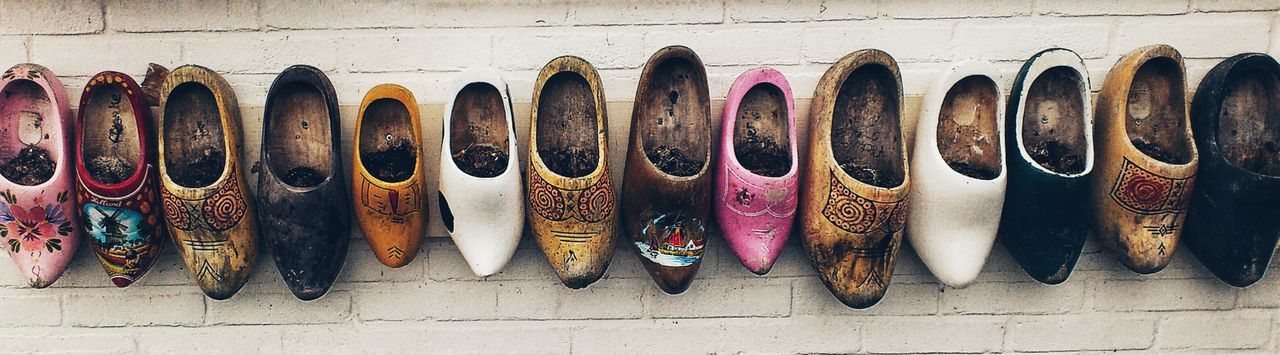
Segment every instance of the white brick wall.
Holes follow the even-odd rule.
[[[1273,274],[1249,290],[1235,290],[1216,280],[1184,250],[1159,274],[1139,277],[1118,265],[1114,254],[1090,240],[1072,279],[1060,286],[1042,286],[1028,279],[1000,246],[977,283],[964,291],[939,287],[911,250],[904,250],[886,300],[870,310],[851,310],[835,300],[816,278],[797,242],[790,243],[770,275],[758,278],[742,268],[721,240],[713,240],[698,278],[686,294],[668,297],[657,289],[623,243],[604,279],[584,291],[562,288],[536,248],[526,240],[505,272],[482,280],[472,275],[448,238],[430,238],[416,262],[397,270],[379,265],[356,232],[346,265],[335,288],[319,302],[301,303],[291,297],[265,252],[245,290],[228,302],[213,302],[200,295],[171,247],[157,265],[137,286],[123,290],[111,288],[91,253],[82,251],[68,273],[50,290],[27,289],[11,266],[0,265],[0,352],[153,353],[399,352],[403,351],[580,353],[835,352],[1082,352],[1114,350],[1274,352],[1280,350],[1280,281]],[[148,61],[173,67],[190,62],[225,73],[244,107],[248,163],[255,161],[263,100],[275,73],[292,64],[311,64],[327,71],[341,99],[347,153],[357,104],[367,89],[381,82],[397,82],[413,90],[424,110],[428,147],[436,147],[445,94],[458,71],[473,64],[502,69],[516,101],[517,130],[525,134],[533,80],[544,62],[563,53],[581,56],[598,66],[610,102],[612,158],[619,179],[631,103],[640,68],[653,50],[672,43],[694,47],[708,66],[711,93],[718,105],[736,75],[763,63],[785,72],[795,88],[803,128],[813,87],[828,65],[850,51],[865,48],[885,49],[900,61],[907,95],[907,122],[914,120],[924,88],[954,59],[994,59],[1010,79],[1025,57],[1046,46],[1067,46],[1085,56],[1096,89],[1115,60],[1136,46],[1167,42],[1185,53],[1191,87],[1220,59],[1248,50],[1280,55],[1280,0],[1157,0],[1153,1],[983,0],[602,1],[598,0],[256,1],[0,0],[0,68],[27,61],[44,64],[62,77],[74,101],[90,75],[106,69],[141,75]]]

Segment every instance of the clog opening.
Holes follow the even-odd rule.
[[[710,151],[709,106],[709,100],[704,89],[705,79],[698,65],[686,58],[670,58],[659,63],[649,72],[648,85],[642,91],[641,97],[636,98],[640,102],[638,115],[639,123],[636,127],[645,153],[651,163],[664,173],[676,176],[692,176],[702,171]]]
[[[755,174],[768,177],[781,177],[791,171],[791,159],[787,100],[781,89],[770,83],[759,83],[750,88],[744,95],[738,108],[734,126],[733,144],[735,156],[741,166]]]
[[[137,123],[135,110],[123,87],[113,83],[95,86],[86,93],[89,97],[81,109],[82,121],[80,143],[83,163],[91,179],[102,184],[118,184],[127,180],[138,172],[142,153],[141,149],[140,128]]]
[[[60,118],[54,104],[40,85],[30,80],[12,80],[4,87],[0,101],[0,146],[0,174],[10,181],[19,185],[30,186],[38,185],[51,180],[62,152],[61,136],[59,132],[61,125]]]
[[[1143,64],[1134,75],[1131,86],[1127,95],[1125,124],[1127,135],[1133,145],[1142,153],[1156,160],[1170,164],[1185,164],[1190,162],[1192,157],[1191,138],[1186,126],[1186,106],[1184,82],[1182,69],[1177,62],[1170,58],[1161,57],[1152,59]]]
[[[946,163],[955,171],[972,178],[986,180],[996,179],[1002,171],[1002,159],[998,125],[998,103],[1002,96],[996,85],[988,76],[972,75],[959,80],[948,91],[944,99],[940,110],[936,136],[939,152]]]
[[[905,181],[905,162],[900,121],[900,109],[898,81],[890,69],[880,64],[870,64],[858,68],[848,75],[840,87],[832,115],[831,141],[834,158],[843,171],[859,181],[874,186],[886,188],[899,186]]]
[[[317,186],[334,174],[331,152],[332,136],[328,104],[324,95],[315,85],[299,82],[294,82],[286,85],[274,93],[270,103],[269,131],[266,138],[267,163],[272,172],[286,184],[301,188]]]
[[[572,178],[582,177],[594,172],[600,163],[600,153],[598,135],[602,129],[597,118],[599,114],[591,87],[587,80],[578,73],[565,71],[557,73],[547,79],[538,95],[537,120],[537,151],[540,158],[550,171],[562,176]]]
[[[363,168],[374,177],[384,182],[392,183],[405,181],[412,177],[417,167],[420,143],[413,130],[409,109],[399,100],[383,98],[372,101],[365,109],[359,139],[359,152]]]
[[[1218,124],[1217,138],[1224,158],[1233,165],[1241,169],[1264,175],[1280,175],[1280,77],[1275,65],[1251,65],[1247,63],[1240,63],[1242,67],[1232,71],[1223,83],[1223,93]]]
[[[172,90],[165,103],[163,120],[164,126],[163,139],[166,171],[172,181],[180,186],[188,188],[197,188],[211,185],[221,177],[225,169],[227,148],[225,144],[223,122],[216,98],[210,89],[198,83],[188,82],[179,85]]]
[[[1043,72],[1032,82],[1026,94],[1025,105],[1022,111],[1020,136],[1022,148],[1040,167],[1059,174],[1072,175],[1084,172],[1088,153],[1085,132],[1085,113],[1089,108],[1084,107],[1083,94],[1083,79],[1077,71],[1069,67],[1054,67]]]
[[[469,83],[457,93],[452,110],[449,147],[452,158],[456,166],[466,174],[477,177],[496,177],[506,171],[509,160],[508,140],[509,131],[504,101],[498,89],[489,83]]]

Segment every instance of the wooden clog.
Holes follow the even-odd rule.
[[[429,206],[422,195],[427,191],[422,160],[422,138],[419,110],[412,93],[403,87],[393,84],[379,84],[365,95],[360,108],[355,130],[352,163],[353,203],[357,222],[377,259],[386,266],[397,268],[406,265],[416,257],[427,227]]]
[[[1227,59],[1212,69],[1200,83],[1191,105],[1191,123],[1200,158],[1197,189],[1193,190],[1182,239],[1199,261],[1220,279],[1235,287],[1247,287],[1261,279],[1270,263],[1280,236],[1280,155],[1280,83],[1280,64],[1269,55],[1257,53],[1245,53]]]
[[[257,202],[263,237],[271,249],[276,266],[290,290],[300,300],[315,300],[326,293],[343,267],[350,237],[350,204],[341,154],[341,122],[336,95],[330,81],[322,71],[310,66],[296,65],[288,68],[276,77],[267,95],[263,120]]]
[[[79,221],[75,216],[73,150],[73,122],[65,89],[56,76],[46,68],[35,64],[18,64],[0,74],[0,186],[0,239],[4,248],[18,267],[21,275],[32,288],[44,288],[55,282],[67,268],[80,244],[81,234]]]
[[[634,244],[644,266],[663,291],[674,295],[688,289],[700,265],[711,217],[712,179],[711,169],[713,152],[710,105],[706,74],[701,60],[691,49],[681,46],[670,46],[659,50],[648,60],[640,77],[633,109],[623,186],[622,226]]]
[[[1187,112],[1184,69],[1181,54],[1165,44],[1140,48],[1123,56],[1108,74],[1098,95],[1095,108],[1097,154],[1091,194],[1094,233],[1111,249],[1117,253],[1125,266],[1138,273],[1149,274],[1163,269],[1171,259],[1177,247],[1194,183],[1198,160]]]
[[[529,139],[527,191],[528,221],[532,234],[558,277],[565,286],[576,289],[586,287],[603,276],[613,256],[617,229],[617,199],[609,169],[606,101],[598,74],[591,64],[579,57],[563,56],[552,60],[543,67],[534,85]]]
[[[821,280],[837,299],[849,307],[868,308],[879,302],[888,289],[902,242],[902,232],[908,208],[907,198],[910,184],[909,164],[901,124],[903,97],[900,72],[896,61],[887,53],[871,48],[847,54],[824,73],[815,90],[810,110],[809,130],[810,138],[800,197],[800,217],[804,247]]]
[[[1007,175],[1004,152],[1004,124],[1005,104],[998,72],[990,62],[968,62],[956,65],[930,88],[923,104],[917,128],[911,165],[914,179],[910,195],[912,212],[907,217],[907,238],[925,265],[942,284],[961,289],[976,280],[994,244],[1004,201]]]
[[[799,165],[796,145],[795,110],[791,87],[781,72],[768,68],[751,69],[739,76],[731,87],[724,106],[721,124],[721,140],[715,172],[715,210],[719,228],[728,244],[745,267],[755,274],[764,275],[772,268],[790,234],[798,203],[798,177]]]
[[[80,222],[89,244],[115,286],[128,287],[149,271],[169,237],[163,219],[156,163],[156,146],[151,109],[156,100],[129,76],[120,72],[107,71],[99,73],[90,79],[81,95],[76,137],[76,175],[78,183],[77,203]],[[161,69],[148,71],[149,76],[160,75],[161,82],[168,71]]]
[[[1090,230],[1088,206],[1089,176],[1094,163],[1093,132],[1093,118],[1088,71],[1080,57],[1068,49],[1055,48],[1042,51],[1031,57],[1023,66],[1014,82],[1006,111],[1005,138],[1006,159],[1009,175],[1005,201],[998,234],[998,238],[1013,258],[1033,279],[1046,284],[1057,284],[1065,281],[1075,266]]]
[[[240,158],[243,143],[238,103],[230,86],[221,76],[202,66],[186,65],[171,71],[160,91],[162,117],[160,124],[159,162],[164,212],[170,235],[188,269],[206,295],[217,300],[229,299],[245,284],[255,262],[258,219],[244,175],[245,171]]]
[[[524,222],[524,198],[518,159],[513,115],[507,86],[497,71],[490,69],[472,69],[463,72],[456,83],[442,122],[443,135],[440,159],[439,180],[439,206],[445,227],[473,272],[482,277],[497,273],[504,268],[516,250],[523,232]]]

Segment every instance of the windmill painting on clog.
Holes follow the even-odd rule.
[[[1262,278],[1270,263],[1280,237],[1280,110],[1280,66],[1274,58],[1262,53],[1246,53],[1231,57],[1214,67],[1202,80],[1191,104],[1191,123],[1200,158],[1197,176],[1198,183],[1192,195],[1183,233],[1183,242],[1196,258],[1221,280],[1235,287],[1248,287]]]
[[[817,84],[811,105],[809,125],[810,139],[800,197],[800,220],[804,248],[823,283],[836,298],[849,307],[862,309],[874,306],[884,297],[889,287],[902,243],[903,227],[909,206],[907,202],[911,181],[902,124],[903,94],[899,66],[890,55],[880,50],[864,49],[846,55],[828,69]]]
[[[599,76],[591,64],[579,57],[563,56],[552,60],[543,67],[534,85],[529,139],[527,191],[528,221],[533,236],[562,283],[567,287],[577,289],[585,287],[600,279],[607,269],[615,250],[618,207],[608,161],[608,126],[605,96]]]
[[[185,65],[170,72],[160,92],[161,106],[159,161],[164,213],[171,238],[189,271],[205,294],[216,300],[228,299],[240,290],[249,277],[256,258],[258,231],[256,208],[245,179],[245,170],[240,156],[243,144],[239,106],[230,85],[218,74],[204,67],[192,65]]]
[[[790,85],[781,73],[768,67],[750,70],[740,75],[731,87],[724,106],[721,124],[721,139],[716,168],[715,210],[720,229],[725,239],[742,264],[753,273],[760,275],[766,274],[776,261],[791,230],[798,202],[798,157],[796,153],[795,107]]]
[[[336,94],[327,76],[316,67],[296,65],[286,69],[277,76],[268,92],[263,117],[257,197],[263,238],[271,249],[275,265],[292,293],[301,300],[314,300],[326,294],[345,264],[350,236],[350,204],[341,155],[341,121]]]
[[[998,72],[993,64],[986,62],[965,62],[951,68],[927,92],[919,118],[911,161],[914,179],[910,195],[912,210],[907,219],[907,238],[925,265],[940,282],[950,287],[964,288],[977,279],[995,242],[1005,196],[1007,171],[1004,154],[1004,125],[1005,105]]]
[[[124,287],[131,285],[150,270],[168,238],[168,233],[164,224],[157,171],[155,134],[151,110],[158,100],[126,74],[106,70],[90,79],[81,95],[76,138],[76,175],[78,183],[77,210],[88,243],[115,286]],[[168,71],[154,63],[144,83],[162,83]]]
[[[1172,258],[1178,244],[1194,184],[1198,158],[1188,116],[1183,61],[1178,51],[1166,45],[1154,45],[1137,49],[1123,56],[1108,74],[1097,97],[1095,112],[1097,149],[1097,161],[1093,175],[1091,195],[1094,233],[1112,250],[1117,253],[1122,263],[1131,270],[1144,274],[1154,273],[1164,268]]]
[[[47,68],[33,64],[18,64],[0,74],[0,183],[0,247],[4,248],[18,267],[20,275],[33,288],[45,288],[55,282],[67,268],[80,244],[81,233],[75,210],[75,182],[72,150],[74,138],[67,94],[59,79]]]
[[[429,206],[423,195],[426,191],[422,152],[423,147],[419,109],[411,92],[401,86],[393,84],[380,84],[371,89],[363,99],[356,122],[353,147],[352,182],[354,213],[359,226],[377,259],[383,264],[393,268],[405,266],[416,257],[427,227]]]
[[[490,69],[471,69],[461,73],[444,113],[439,175],[439,206],[445,227],[473,272],[482,277],[492,275],[502,270],[515,252],[523,232],[524,222],[524,206],[521,175],[517,156],[517,143],[508,88],[497,71]]]
[[[705,69],[700,59],[691,49],[681,46],[670,46],[658,50],[647,62],[641,74],[634,103],[623,187],[622,224],[648,272],[663,291],[674,295],[686,291],[700,266],[711,216],[712,182],[710,168],[713,155],[710,104]]]
[[[1013,258],[1033,279],[1046,284],[1063,283],[1069,276],[1079,258],[1090,230],[1088,204],[1089,176],[1094,164],[1093,131],[1093,117],[1088,72],[1079,56],[1067,49],[1053,48],[1036,53],[1023,66],[1014,82],[1006,110],[1005,139],[1006,159],[1009,177],[998,237]]]

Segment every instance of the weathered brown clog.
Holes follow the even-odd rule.
[[[426,232],[429,205],[423,195],[426,189],[422,157],[422,138],[419,110],[412,93],[399,85],[381,84],[371,89],[363,99],[356,123],[352,162],[353,203],[356,220],[377,259],[386,266],[397,268],[406,265],[416,257],[422,239]]]

